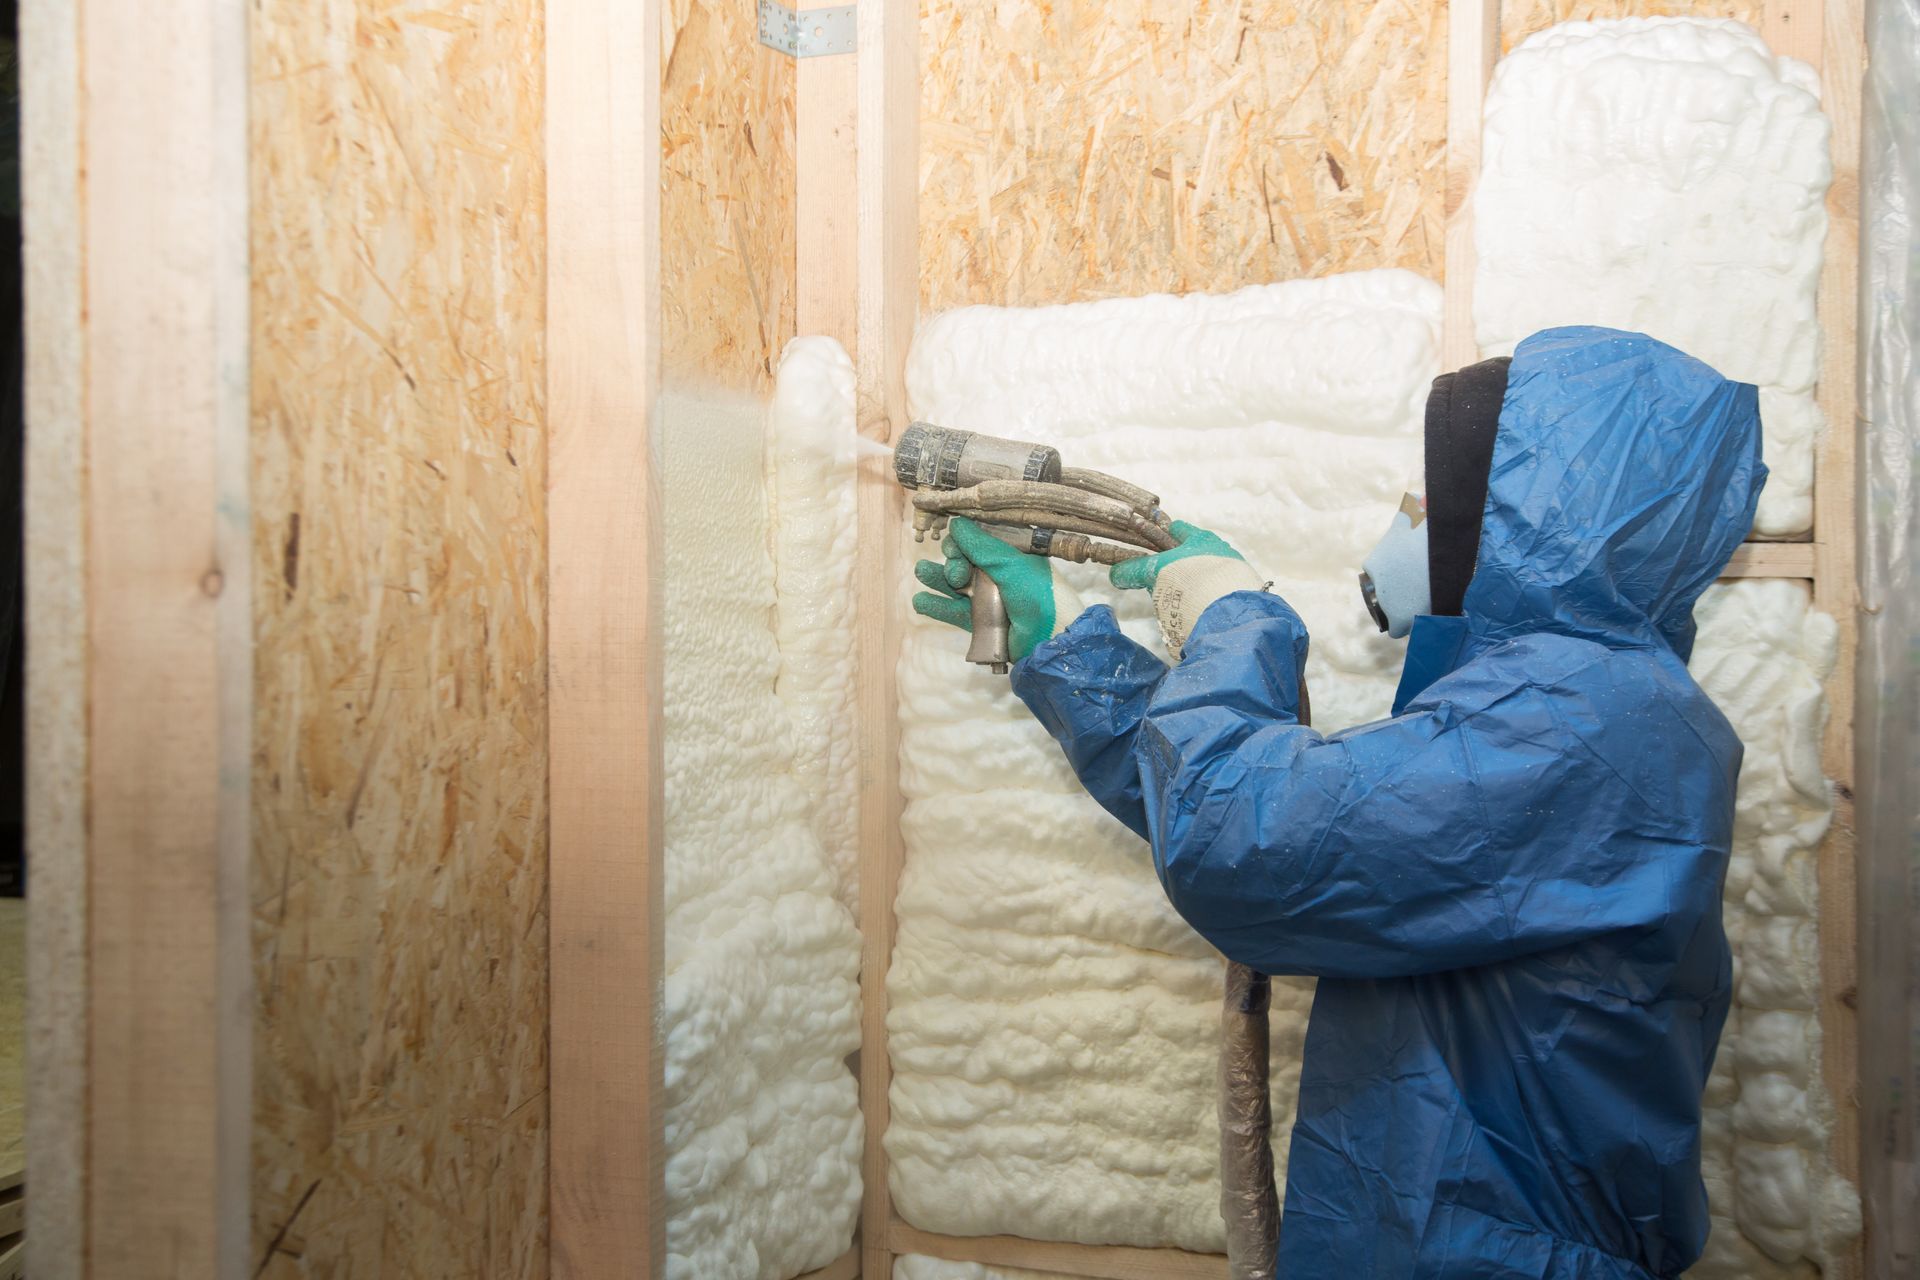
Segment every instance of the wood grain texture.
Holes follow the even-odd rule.
[[[400,8],[377,0],[261,0],[252,9],[254,572],[257,646],[254,887],[257,1064],[252,1265],[266,1279],[352,1275],[537,1278],[547,1273],[547,716],[542,5],[536,0]]]
[[[1823,742],[1823,769],[1836,786],[1834,821],[1818,854],[1821,1052],[1822,1076],[1833,1110],[1829,1152],[1835,1168],[1858,1186],[1860,1179],[1857,842],[1854,815],[1854,671],[1858,632],[1857,483],[1859,179],[1865,26],[1864,0],[1767,0],[1754,20],[1775,52],[1805,61],[1820,71],[1823,109],[1832,123],[1833,180],[1827,196],[1828,227],[1817,301],[1821,332],[1821,354],[1816,397],[1826,424],[1816,450],[1813,553],[1814,605],[1839,623],[1838,660],[1827,684],[1829,716]],[[1865,1275],[1865,1242],[1857,1238],[1826,1273],[1844,1280]]]
[[[235,1277],[245,1273],[247,1039],[244,868],[224,864],[245,851],[245,777],[221,779],[235,732],[245,741],[246,669],[246,621],[225,616],[247,605],[245,541],[223,526],[246,512],[246,491],[230,489],[237,464],[221,457],[246,441],[246,54],[242,0],[209,0],[161,9],[127,0],[88,0],[80,9],[80,151],[86,159],[83,209],[88,686],[88,1013],[85,1267],[89,1276]]]
[[[859,923],[862,937],[860,1099],[866,1127],[862,1164],[861,1275],[886,1280],[894,1274],[889,1230],[893,1220],[884,1137],[889,1115],[890,1064],[886,1032],[886,976],[893,948],[895,898],[903,858],[896,685],[904,575],[905,494],[881,468],[861,468],[857,494],[856,633],[859,785]],[[857,130],[857,421],[863,437],[890,443],[907,424],[905,362],[917,314],[916,161],[919,154],[918,0],[867,0],[858,7]]]
[[[655,1036],[663,975],[662,553],[655,413],[661,374],[661,8],[659,1],[547,0],[549,506],[553,1122],[552,1162],[553,1274],[571,1280],[664,1275],[663,1087],[661,1047]]]
[[[1150,1249],[1034,1241],[1012,1236],[956,1237],[921,1231],[895,1219],[888,1234],[893,1254],[917,1254],[996,1267],[1010,1267],[1097,1280],[1227,1280],[1229,1269],[1225,1255],[1196,1254],[1174,1249]]]
[[[1807,543],[1747,542],[1740,546],[1722,572],[1722,578],[1765,578],[1770,577],[1812,579],[1815,575],[1816,555],[1814,545]]]
[[[1447,6],[1440,0],[1366,5],[1337,0],[1065,0],[1058,4],[924,0],[922,33],[921,298],[931,311],[967,303],[1030,305],[1172,290],[1225,290],[1257,282],[1401,265],[1437,277],[1442,260]]]
[[[82,235],[78,11],[63,0],[25,0],[19,11],[26,346],[25,555],[27,698],[27,839],[34,880],[28,948],[27,1087],[34,1101],[25,1125],[35,1194],[28,1213],[34,1274],[47,1280],[80,1280],[85,1253],[87,886],[86,786],[88,773],[85,441],[84,256]]]
[[[1560,22],[1639,16],[1690,16],[1735,18],[1764,31],[1766,0],[1503,0],[1500,28],[1502,52],[1509,51],[1528,36]]]
[[[1450,371],[1476,362],[1479,354],[1473,319],[1473,288],[1477,262],[1470,200],[1479,173],[1485,97],[1498,52],[1502,5],[1499,0],[1452,0],[1448,7],[1447,138],[1445,170],[1445,258],[1443,278],[1442,368]]]
[[[756,6],[749,0],[663,0],[666,26],[662,88],[661,306],[664,374],[675,383],[702,382],[769,395],[779,354],[795,330],[795,60],[758,44]]]
[[[1818,859],[1822,1075],[1834,1109],[1830,1151],[1836,1170],[1860,1185],[1857,844],[1853,804],[1855,659],[1860,601],[1857,564],[1857,437],[1861,114],[1866,52],[1864,0],[1769,0],[1764,27],[1777,50],[1808,60],[1821,70],[1823,107],[1832,123],[1833,182],[1827,197],[1828,229],[1817,303],[1822,330],[1821,361],[1816,395],[1826,423],[1815,460],[1814,605],[1834,617],[1839,625],[1838,661],[1827,685],[1829,719],[1823,746],[1823,767],[1836,786],[1836,817]],[[1854,1280],[1865,1273],[1865,1242],[1856,1240],[1827,1273],[1842,1280]]]

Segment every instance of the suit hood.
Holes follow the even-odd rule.
[[[1659,643],[1688,658],[1694,637],[1693,606],[1749,533],[1764,480],[1757,387],[1727,380],[1704,363],[1646,335],[1593,327],[1544,330],[1524,340],[1514,352],[1494,445],[1476,567],[1462,609],[1472,635],[1489,642],[1545,631],[1574,635],[1617,647]]]

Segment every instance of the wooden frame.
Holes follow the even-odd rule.
[[[905,507],[901,490],[883,477],[864,475],[858,491],[858,560],[856,572],[860,808],[859,921],[862,937],[860,1099],[866,1126],[860,1247],[862,1276],[891,1278],[894,1251],[889,1235],[893,1220],[883,1139],[889,1114],[890,1061],[886,1049],[886,976],[894,941],[894,904],[903,857],[895,671],[899,654],[898,581]],[[865,0],[858,6],[857,129],[857,410],[860,432],[868,438],[890,443],[906,425],[905,363],[917,310],[918,0]]]
[[[30,810],[36,891],[30,904],[31,1270],[37,1277],[243,1276],[247,1262],[251,1023],[246,877],[251,708],[250,518],[248,508],[247,43],[243,0],[207,0],[159,9],[130,0],[34,1],[24,6],[29,365]]]
[[[28,0],[21,17],[28,256],[29,799],[35,876],[31,946],[30,1268],[42,1280],[153,1274],[235,1277],[247,1267],[249,1050],[246,868],[251,715],[247,394],[247,7],[239,0],[156,7],[130,0]],[[662,968],[659,504],[651,424],[660,381],[660,1],[548,0],[547,57],[552,1086],[551,1256],[556,1276],[658,1275],[664,1263],[660,1049],[655,1034]],[[917,0],[862,0],[857,56],[803,61],[798,73],[797,305],[801,330],[835,334],[857,354],[861,433],[888,442],[905,423],[904,366],[917,303]],[[1840,802],[1820,860],[1824,1080],[1837,1108],[1834,1160],[1858,1176],[1851,730],[1854,615],[1854,364],[1862,0],[1768,0],[1762,24],[1774,46],[1822,69],[1837,161],[1820,306],[1827,327],[1819,399],[1830,426],[1818,456],[1812,540],[1743,547],[1728,576],[1803,578],[1843,630],[1824,756]],[[1107,1280],[1224,1275],[1218,1256],[922,1232],[894,1217],[887,1187],[886,975],[902,854],[894,677],[903,499],[893,485],[869,477],[859,489],[862,1011],[860,1094],[868,1125],[860,1244],[815,1280],[888,1279],[895,1255],[912,1252]],[[1465,0],[1450,9],[1445,358],[1471,360],[1471,206],[1482,101],[1498,47],[1498,0]],[[1859,1275],[1858,1248],[1833,1273]]]
[[[660,3],[550,0],[546,8],[548,205],[549,625],[551,1111],[550,1184],[552,1274],[559,1280],[663,1273],[662,1062],[655,1032],[663,972],[660,507],[652,420],[660,382]]]

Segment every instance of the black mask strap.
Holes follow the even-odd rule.
[[[1458,616],[1476,564],[1496,433],[1507,384],[1510,358],[1502,357],[1479,362],[1435,379],[1427,403],[1425,425],[1425,467],[1431,612],[1439,616]]]

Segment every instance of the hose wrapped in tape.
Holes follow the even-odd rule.
[[[1223,1004],[1219,1072],[1219,1111],[1222,1205],[1231,1280],[1274,1280],[1280,1217],[1270,1138],[1271,1129],[1269,1012],[1271,992],[1269,977],[1231,961],[1226,965],[1226,992]]]

